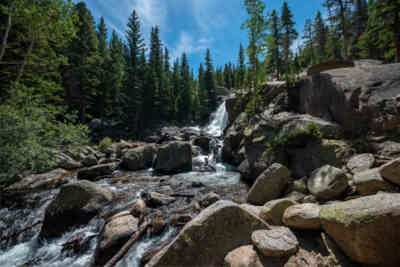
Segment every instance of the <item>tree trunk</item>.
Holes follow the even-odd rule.
[[[9,34],[12,24],[12,17],[10,13],[8,16],[8,17],[6,29],[3,37],[0,49],[0,62],[1,62],[4,56],[7,44]]]
[[[24,58],[24,60],[19,70],[17,78],[17,80],[15,81],[19,82],[22,77],[26,66],[28,62],[30,56],[32,52],[34,44],[34,40],[32,39],[29,45],[27,53]]]

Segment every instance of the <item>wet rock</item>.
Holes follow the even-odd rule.
[[[128,150],[123,156],[122,159],[121,166],[126,169],[134,171],[145,169],[152,167],[153,161],[156,153],[156,149],[151,145],[147,145],[143,146]]]
[[[159,235],[163,232],[167,225],[167,222],[161,218],[155,218],[157,219],[152,219],[151,224],[150,233],[152,236],[156,236]]]
[[[291,255],[297,252],[299,247],[299,243],[296,237],[289,228],[283,227],[278,227],[271,230],[259,230],[252,233],[251,237],[253,243],[262,254],[267,257],[282,257]]]
[[[353,174],[365,171],[372,168],[375,162],[375,159],[373,154],[358,154],[360,155],[353,156],[349,161],[347,164],[347,169],[348,167],[349,171],[353,173]]]
[[[139,218],[144,215],[145,215],[147,208],[145,201],[141,199],[137,199],[135,203],[130,212],[133,216]]]
[[[91,219],[99,213],[103,207],[113,199],[113,195],[112,192],[99,186],[94,183],[84,180],[82,180],[75,183],[72,183],[62,186],[59,193],[46,209],[45,215],[40,235],[41,238],[48,238],[61,236],[65,232],[72,227],[88,223]]]
[[[158,151],[156,160],[155,165],[155,170],[160,173],[167,174],[173,174],[181,172],[192,171],[192,151],[190,143],[180,142],[172,142],[168,144],[160,147]]]
[[[68,172],[62,169],[56,169],[47,173],[39,174],[32,174],[13,184],[5,190],[9,192],[14,192],[18,193],[19,192],[24,193],[42,190],[46,190],[56,188],[68,182],[67,178],[69,174]]]
[[[154,208],[162,206],[167,205],[175,201],[176,199],[173,197],[155,192],[152,192],[144,196],[145,201],[148,206]]]
[[[193,218],[194,217],[190,214],[186,213],[187,214],[181,214],[173,215],[170,220],[170,224],[174,226],[182,226],[186,224],[192,220]]]
[[[276,199],[278,200],[273,200],[268,202],[261,208],[260,217],[262,219],[269,223],[276,225],[281,225],[282,223],[282,218],[284,213],[287,208],[296,204],[297,203],[293,201],[288,199]]]
[[[209,153],[210,151],[210,144],[212,140],[210,137],[206,136],[199,136],[193,140],[193,144],[197,146],[202,148],[205,152]]]
[[[83,179],[88,180],[95,181],[104,177],[105,176],[112,175],[116,168],[116,165],[113,163],[109,163],[107,164],[103,164],[81,169],[78,171],[77,176],[78,179]]]
[[[210,192],[202,198],[199,202],[199,203],[202,208],[206,208],[210,206],[216,202],[222,199],[221,198],[218,194],[217,194],[213,192]]]
[[[394,185],[390,183],[383,179],[379,171],[379,168],[373,168],[375,169],[368,170],[361,172],[355,174],[353,178],[354,185],[358,193],[363,196],[375,194],[380,191],[393,192],[396,190]]]
[[[302,230],[319,230],[321,227],[321,221],[319,217],[320,210],[320,206],[316,204],[310,204],[302,204],[294,205],[285,210],[283,217],[283,221],[286,226],[297,229]]]
[[[340,196],[345,192],[348,186],[348,179],[344,171],[334,167],[326,165],[314,171],[309,179],[307,184],[309,191],[319,199],[326,200],[330,200]]]
[[[400,158],[399,158],[392,161],[391,161],[384,165],[380,167],[380,173],[383,178],[395,184],[400,185]]]
[[[90,167],[98,164],[97,159],[95,155],[91,154],[92,155],[88,155],[82,158],[82,162],[83,166],[88,167]]]
[[[108,221],[105,225],[100,237],[98,245],[96,249],[95,256],[95,266],[102,266],[115,255],[124,244],[128,241],[132,234],[138,230],[138,226],[139,220],[134,217],[128,212],[122,212],[115,215],[111,218]]]
[[[363,197],[353,200],[321,206],[320,216],[322,221],[322,226],[326,233],[331,236],[348,257],[359,263],[380,266],[400,266],[400,243],[398,242],[400,239],[400,194],[381,193],[371,196]]]
[[[254,184],[251,188],[247,196],[248,203],[256,205],[262,205],[269,201],[280,197],[290,178],[290,171],[284,166],[278,163],[274,163],[258,177]]]
[[[187,224],[171,244],[170,244],[159,253],[146,265],[147,267],[158,266],[221,266],[227,253],[236,248],[251,242],[250,236],[255,230],[264,229],[268,229],[268,226],[257,217],[241,208],[232,202],[228,201],[219,201],[201,212],[197,217]]]

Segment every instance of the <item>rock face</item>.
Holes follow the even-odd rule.
[[[323,228],[335,241],[346,254],[353,260],[360,263],[381,266],[400,266],[400,260],[400,194],[381,193],[371,196],[363,197],[353,200],[322,206],[320,214]]]
[[[248,203],[256,205],[262,205],[269,201],[274,199],[279,198],[288,182],[290,178],[290,171],[284,166],[278,163],[274,163],[258,177],[256,181],[251,188],[248,194],[247,199]]]
[[[307,185],[310,192],[318,198],[324,200],[329,200],[340,196],[344,193],[348,186],[348,180],[346,174],[341,170],[337,168],[327,165],[326,165],[314,171],[308,181]]]
[[[361,133],[370,130],[378,132],[399,127],[400,122],[399,109],[399,97],[398,99],[400,84],[400,64],[395,64],[379,65],[369,64],[368,68],[362,66],[360,67],[336,69],[327,71],[313,75],[304,79],[299,89],[296,99],[300,113],[305,113],[337,122],[349,131]]]
[[[281,225],[282,223],[282,218],[284,213],[287,208],[296,204],[294,201],[287,199],[276,199],[278,200],[273,200],[268,202],[261,208],[260,217],[261,218],[267,222],[276,225]]]
[[[282,257],[291,255],[297,252],[299,245],[299,243],[296,237],[291,231],[291,230],[285,227],[278,227],[271,230],[260,230],[253,232],[251,237],[253,243],[262,254],[267,257]]]
[[[138,230],[138,226],[139,220],[134,217],[128,212],[122,212],[113,216],[105,225],[100,238],[95,254],[95,262],[96,266],[102,266],[115,255],[122,246],[128,241],[132,234]]]
[[[192,149],[190,143],[180,142],[172,142],[168,144],[160,147],[158,151],[156,160],[155,165],[155,170],[160,173],[167,174],[173,174],[181,172],[192,171]]]
[[[147,146],[143,146],[128,150],[123,156],[122,159],[121,165],[122,167],[133,171],[145,169],[152,167],[152,166],[156,151],[154,147],[154,146],[149,145]]]
[[[6,191],[13,192],[29,192],[41,190],[52,189],[57,187],[69,181],[65,178],[69,175],[65,170],[61,169],[56,169],[47,173],[39,174],[33,174],[28,176],[24,178],[20,181],[8,187]]]
[[[400,185],[400,158],[397,159],[392,161],[380,167],[380,173],[381,174],[383,178],[395,184]]]
[[[228,201],[219,201],[204,210],[194,219],[186,225],[176,238],[165,248],[159,253],[146,265],[147,267],[156,266],[172,266],[176,267],[191,266],[221,266],[227,253],[240,246],[252,243],[250,237],[253,231],[263,229],[268,229],[268,226],[257,217],[241,208],[232,202]]]
[[[374,163],[375,163],[375,159],[373,154],[358,154],[360,155],[353,156],[349,161],[347,164],[347,169],[348,167],[349,171],[353,173],[353,174],[365,171],[373,167]]]
[[[368,170],[361,172],[355,174],[353,178],[354,184],[358,193],[363,196],[376,194],[378,191],[392,192],[396,191],[395,186],[392,184],[384,180],[381,175],[378,168],[373,168],[375,169]]]
[[[59,236],[72,227],[87,223],[92,218],[98,214],[104,205],[113,199],[113,193],[91,182],[84,180],[74,183],[68,184],[61,187],[60,191],[54,200],[49,205],[46,209],[44,220],[40,234],[40,237],[45,238],[55,237]]]
[[[193,144],[200,147],[201,148],[206,152],[209,153],[210,151],[210,144],[212,139],[210,137],[206,136],[199,136],[193,140]]]
[[[319,216],[320,210],[320,206],[316,204],[310,204],[300,204],[292,206],[286,209],[283,216],[283,220],[284,224],[288,226],[296,229],[305,230],[319,230],[321,227],[321,221]]]
[[[80,169],[77,174],[78,179],[84,179],[94,181],[98,179],[99,178],[112,174],[116,168],[116,165],[113,163],[109,163],[107,164],[103,164],[90,167],[86,168]]]

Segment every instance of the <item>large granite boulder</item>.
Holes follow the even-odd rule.
[[[282,223],[282,218],[284,213],[287,208],[296,204],[296,202],[292,200],[284,198],[285,199],[278,199],[267,202],[261,209],[261,211],[259,217],[261,218],[268,223],[276,225],[281,225]]]
[[[326,205],[321,206],[320,216],[323,228],[335,241],[340,247],[352,260],[366,265],[385,266],[400,266],[400,198],[400,194],[379,193],[375,195],[359,198],[353,200]]]
[[[266,170],[259,176],[249,191],[247,197],[247,202],[251,204],[258,205],[263,205],[267,202],[275,199],[280,197],[288,183],[290,179],[290,171],[284,166],[278,163],[274,163]]]
[[[100,237],[95,253],[95,266],[102,266],[109,261],[130,238],[132,234],[138,230],[138,226],[139,220],[131,215],[128,210],[117,214],[108,219],[101,233]]]
[[[399,113],[400,99],[399,95],[400,83],[400,64],[391,64],[383,65],[370,63],[367,67],[363,64],[350,68],[335,69],[313,74],[312,76],[305,77],[297,90],[292,90],[291,96],[297,98],[292,102],[297,103],[298,112],[305,113],[332,121],[336,121],[348,131],[362,133],[366,131],[381,132],[386,130],[398,128],[400,124],[400,117]]]
[[[321,227],[321,221],[319,216],[320,210],[320,206],[316,204],[308,203],[304,204],[300,204],[291,206],[284,211],[283,217],[283,221],[286,226],[293,228],[303,230],[319,230]]]
[[[372,168],[375,162],[374,154],[366,153],[365,154],[361,154],[351,157],[347,164],[347,169],[353,174],[365,171]]]
[[[122,158],[121,166],[126,169],[134,171],[139,170],[146,169],[152,167],[153,161],[155,157],[156,151],[156,149],[151,145],[145,145],[147,146],[143,146],[128,150],[129,151],[125,152]]]
[[[157,172],[165,174],[173,174],[181,172],[192,171],[192,148],[190,143],[182,142],[172,142],[167,144],[160,147],[158,151],[156,160],[154,168]]]
[[[148,267],[159,266],[172,266],[176,267],[191,266],[222,266],[226,254],[232,250],[240,246],[251,244],[251,235],[253,231],[264,229],[269,229],[269,226],[253,214],[248,212],[235,203],[228,201],[219,201],[201,212],[197,217],[188,223],[171,243],[154,257],[146,266]]]
[[[348,179],[344,171],[329,165],[325,165],[312,173],[307,183],[308,188],[311,193],[319,199],[324,200],[330,200],[341,196],[345,192],[348,187]]]
[[[91,219],[99,213],[103,207],[113,199],[113,193],[110,191],[99,186],[94,183],[84,180],[82,180],[75,183],[72,183],[62,186],[59,193],[46,209],[43,223],[40,234],[40,238],[49,238],[61,236],[61,235],[72,227],[88,223]]]
[[[296,237],[290,229],[285,227],[277,227],[270,230],[258,230],[253,232],[251,237],[253,243],[262,254],[267,257],[282,257],[291,255],[297,252],[299,247],[299,243]]]

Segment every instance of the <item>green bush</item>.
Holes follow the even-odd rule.
[[[107,148],[111,146],[112,144],[113,143],[111,138],[107,137],[103,138],[100,142],[98,146],[98,150],[100,150],[102,152],[107,152]]]
[[[47,105],[39,98],[21,94],[11,96],[11,98],[7,103],[0,105],[0,173],[5,173],[8,175],[14,175],[24,171],[37,172],[46,171],[56,166],[56,154],[60,152],[74,147],[86,145],[89,141],[88,134],[88,130],[86,126],[74,124],[74,116],[64,116],[63,110],[52,105]],[[64,121],[57,120],[61,117],[65,118]]]

